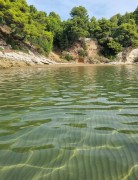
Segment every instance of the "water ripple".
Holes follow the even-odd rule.
[[[71,180],[77,180],[92,179],[101,180],[105,179],[109,180],[113,179],[118,180],[138,179],[138,155],[137,157],[138,144],[138,66],[98,66],[76,67],[57,67],[18,69],[6,70],[1,70],[0,83],[0,172],[1,180],[25,179],[32,179],[37,180],[41,179],[62,180],[66,179]]]

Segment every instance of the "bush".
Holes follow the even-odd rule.
[[[82,49],[78,50],[78,53],[80,57],[86,57],[88,55],[86,51]]]
[[[4,48],[0,46],[0,51],[3,51],[4,49]]]
[[[45,50],[44,52],[43,48],[38,45],[36,47],[37,52],[43,55],[45,55]]]
[[[69,61],[73,60],[73,56],[68,53],[64,55],[64,58],[68,61]]]

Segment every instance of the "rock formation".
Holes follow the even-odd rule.
[[[138,63],[138,48],[134,48],[130,47],[132,48],[127,48],[123,50],[124,51],[119,53],[119,55],[118,53],[115,60],[120,63],[125,63],[129,64],[134,63]]]

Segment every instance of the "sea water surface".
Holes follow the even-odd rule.
[[[0,70],[0,180],[93,180],[134,180],[138,179],[138,65],[133,65],[111,66],[62,67],[55,67],[18,69]]]

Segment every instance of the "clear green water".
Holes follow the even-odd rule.
[[[138,66],[101,66],[79,67],[57,67],[4,70],[0,70],[0,180],[42,180],[40,179],[49,180],[133,180],[138,179]]]

